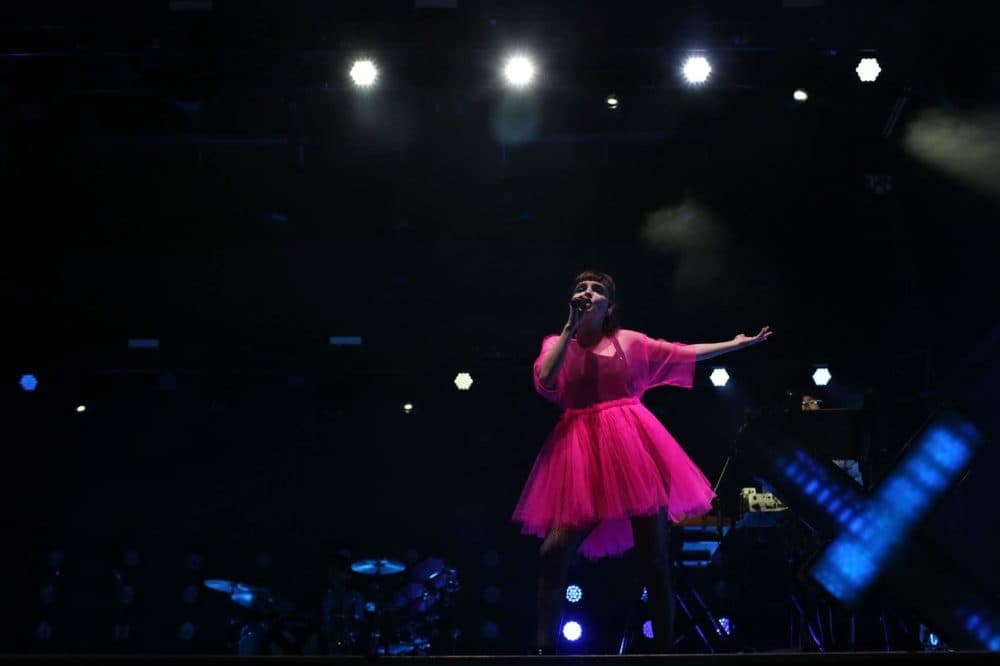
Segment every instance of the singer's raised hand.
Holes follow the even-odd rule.
[[[751,337],[743,334],[739,334],[734,338],[734,342],[741,346],[747,346],[766,341],[772,334],[770,326],[765,325],[756,336]]]

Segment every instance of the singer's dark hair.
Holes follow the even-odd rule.
[[[612,312],[606,316],[602,324],[602,330],[605,335],[610,335],[620,328],[620,306],[617,301],[616,290],[614,279],[608,274],[599,271],[589,270],[585,270],[576,276],[570,286],[570,297],[574,292],[576,287],[580,282],[587,281],[592,281],[600,283],[607,289],[609,304],[615,306]]]

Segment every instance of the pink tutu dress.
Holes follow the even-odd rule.
[[[565,359],[553,390],[547,390],[538,381],[538,369],[547,352],[557,342],[557,335],[546,336],[532,371],[536,390],[565,410],[539,453],[512,517],[521,524],[523,533],[544,537],[553,527],[595,527],[579,547],[584,556],[593,559],[622,554],[633,546],[630,516],[655,514],[664,506],[672,523],[709,512],[715,494],[708,480],[656,417],[639,400],[647,389],[664,384],[692,388],[696,356],[692,346],[653,339],[637,331],[619,329],[590,348],[584,348],[574,339],[569,341]]]

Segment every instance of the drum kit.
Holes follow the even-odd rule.
[[[233,640],[238,655],[276,654],[390,656],[453,653],[458,634],[455,613],[456,594],[460,588],[456,570],[438,558],[430,557],[409,567],[401,561],[383,558],[358,560],[351,563],[349,571],[325,591],[315,612],[302,612],[294,602],[273,594],[267,588],[224,579],[206,579],[203,584],[209,589],[227,595],[240,613],[229,622],[239,630]]]

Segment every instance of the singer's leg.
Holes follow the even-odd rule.
[[[550,531],[541,545],[537,599],[536,632],[536,647],[541,654],[554,654],[564,595],[564,588],[568,569],[574,554],[590,530],[557,528]]]
[[[654,636],[653,645],[656,653],[668,653],[672,648],[673,643],[675,607],[671,579],[671,565],[669,549],[670,525],[664,509],[654,516],[636,516],[632,518],[632,528],[640,570],[640,577],[647,590]]]

